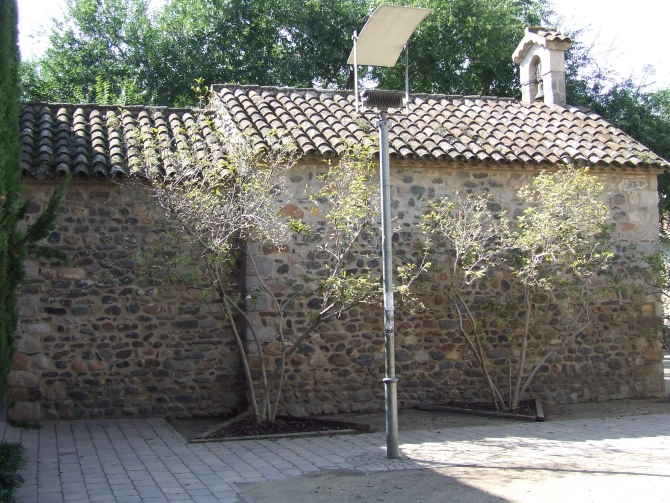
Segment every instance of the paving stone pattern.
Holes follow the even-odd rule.
[[[162,419],[124,419],[70,421],[46,423],[42,430],[23,431],[1,423],[0,436],[9,441],[21,441],[26,448],[27,466],[21,473],[27,480],[17,493],[22,503],[101,502],[135,503],[146,502],[207,502],[253,503],[235,484],[242,482],[264,482],[323,470],[352,469],[368,472],[445,467],[471,466],[513,469],[549,469],[589,473],[623,473],[670,477],[670,423],[666,414],[540,423],[499,423],[488,426],[420,431],[401,432],[401,459],[391,461],[385,457],[385,435],[381,433],[330,437],[198,444],[188,444]]]

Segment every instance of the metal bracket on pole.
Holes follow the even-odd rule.
[[[354,86],[355,106],[355,110],[357,114],[359,112],[359,108],[358,99],[359,99],[358,92],[358,88],[357,55],[357,44],[358,36],[357,31],[354,31],[352,38],[353,38],[354,50]]]

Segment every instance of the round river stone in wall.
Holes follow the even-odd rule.
[[[304,211],[297,206],[293,204],[285,204],[280,210],[280,214],[285,217],[289,217],[295,219],[301,219],[305,217]]]
[[[10,387],[27,387],[38,386],[40,385],[40,381],[39,377],[35,374],[30,372],[22,371],[11,371],[8,375],[7,380]]]
[[[328,361],[333,364],[338,366],[343,367],[347,366],[351,364],[351,359],[348,355],[341,353],[335,353],[329,356]]]

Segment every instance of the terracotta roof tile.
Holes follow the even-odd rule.
[[[550,107],[540,103],[525,105],[513,99],[470,96],[412,95],[410,115],[391,114],[390,149],[393,157],[444,162],[483,162],[495,165],[526,163],[534,166],[581,162],[590,165],[659,169],[670,167],[667,162],[592,112],[574,107]],[[22,170],[38,177],[53,176],[66,171],[93,176],[100,174],[110,177],[136,172],[142,156],[161,162],[160,150],[168,147],[183,148],[195,140],[199,153],[221,155],[222,150],[209,123],[199,123],[197,110],[154,107],[123,107],[37,103],[24,105],[20,123]],[[302,153],[330,157],[342,152],[346,142],[365,140],[375,129],[376,114],[371,111],[355,114],[352,92],[231,85],[216,87],[224,107],[240,129],[248,133],[257,147],[267,146],[267,135],[273,131],[289,133]],[[159,148],[153,147],[150,137],[158,141]],[[163,166],[169,172],[173,166]]]

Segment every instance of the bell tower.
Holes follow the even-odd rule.
[[[512,59],[519,66],[522,91],[522,102],[528,104],[536,102],[542,102],[550,106],[557,105],[566,106],[565,71],[565,51],[571,47],[572,43],[570,38],[548,28],[536,27],[530,27],[525,30],[525,35],[514,52]]]

